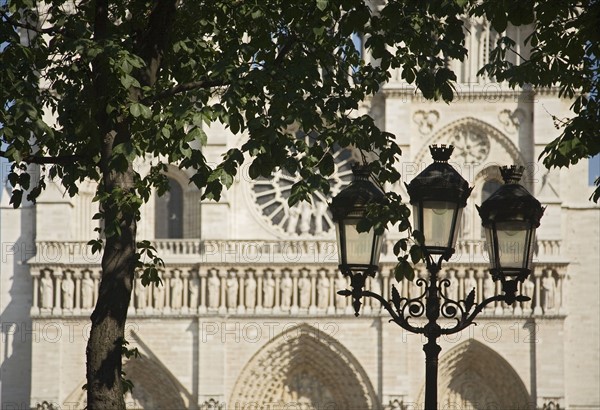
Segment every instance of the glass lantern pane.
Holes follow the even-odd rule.
[[[454,238],[450,238],[453,218],[456,204],[451,202],[435,201],[427,201],[423,203],[423,225],[422,229],[427,247],[445,247],[452,246],[449,242]]]
[[[337,222],[335,223],[336,237],[337,248],[338,258],[338,264],[341,265],[344,263],[343,260],[343,249],[341,249],[342,240],[340,236],[340,224],[341,223]]]
[[[372,229],[367,232],[358,232],[356,228],[356,224],[359,220],[346,220],[344,228],[346,244],[347,259],[346,263],[350,265],[369,265],[371,262],[371,253],[373,248],[374,230]]]
[[[380,258],[382,245],[383,243],[383,235],[378,235],[373,239],[375,240],[374,251],[372,257],[371,264],[378,267]]]
[[[502,268],[522,268],[525,266],[528,247],[527,239],[529,228],[528,223],[523,221],[513,221],[509,222],[504,222],[496,224],[496,229],[498,241],[499,262]]]
[[[493,269],[499,268],[496,263],[496,257],[495,250],[493,244],[494,244],[493,235],[493,228],[489,227],[484,229],[486,240],[486,244],[485,242],[486,249],[491,267]]]

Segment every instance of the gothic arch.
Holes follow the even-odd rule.
[[[465,117],[446,125],[440,130],[420,149],[415,158],[416,163],[431,163],[428,146],[432,144],[455,144],[455,152],[452,158],[452,162],[460,164],[462,163],[475,162],[486,168],[492,162],[505,165],[517,164],[524,165],[525,161],[518,148],[504,133],[488,123],[472,117]],[[479,151],[473,149],[480,146]],[[472,139],[467,138],[471,135]]]
[[[185,172],[174,165],[168,164],[164,173],[169,179],[172,186],[173,192],[168,192],[162,197],[158,197],[157,192],[153,191],[153,199],[146,205],[148,214],[152,231],[152,235],[160,239],[172,239],[193,238],[195,239],[200,237],[200,209],[201,193],[194,184],[190,184],[189,175]],[[157,221],[167,221],[166,209],[170,196],[177,197],[176,211],[175,213],[179,219],[178,223],[168,226],[157,226]]]
[[[467,205],[464,211],[459,232],[459,238],[465,240],[481,240],[481,224],[475,204],[481,204],[481,189],[486,180],[501,180],[498,167],[504,165],[525,165],[525,160],[515,144],[502,132],[486,122],[470,117],[465,117],[447,125],[440,130],[420,149],[415,158],[415,162],[423,168],[431,162],[428,145],[433,144],[451,144],[455,146],[455,150],[451,160],[452,165],[474,188],[473,192],[467,201]]]
[[[475,340],[468,340],[453,348],[441,358],[439,363],[438,390],[438,402],[442,408],[465,408],[477,410],[484,409],[496,410],[511,409],[526,409],[530,408],[531,399],[526,387],[517,373],[509,363],[495,351]],[[420,395],[420,403],[424,402],[424,389]]]
[[[134,385],[132,392],[128,392],[125,396],[126,408],[134,410],[143,409],[162,410],[181,409],[188,408],[182,396],[186,394],[178,387],[178,382],[174,378],[164,367],[144,355],[140,355],[139,357],[128,360],[123,367],[127,379],[131,380]],[[81,388],[85,383],[85,380],[81,380],[64,402],[69,403],[76,408],[85,408],[87,403],[86,391]]]
[[[133,390],[126,399],[133,408],[164,410],[177,409],[182,409],[188,407],[181,396],[186,393],[180,390],[177,380],[167,371],[160,364],[145,356],[141,355],[139,357],[128,360],[123,367],[126,374],[126,378],[132,381],[134,385]]]
[[[377,397],[366,373],[352,354],[334,338],[311,326],[303,324],[284,333],[271,341],[254,355],[245,366],[237,380],[230,397],[229,405],[232,409],[238,403],[244,406],[253,406],[257,408],[269,403],[308,405],[314,408],[333,410],[338,409],[359,410],[379,408]]]

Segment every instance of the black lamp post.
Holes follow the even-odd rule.
[[[392,285],[392,298],[388,301],[383,296],[364,289],[366,277],[375,275],[380,250],[381,240],[374,232],[358,233],[356,227],[369,202],[382,200],[383,194],[362,170],[362,174],[355,172],[355,181],[332,200],[331,208],[334,220],[338,227],[338,243],[341,273],[351,278],[352,290],[340,290],[338,294],[352,297],[356,315],[358,315],[363,295],[377,299],[392,317],[392,321],[411,333],[424,334],[428,341],[423,347],[426,357],[425,410],[437,409],[437,387],[438,359],[441,348],[437,343],[438,337],[456,333],[471,325],[478,314],[490,303],[500,301],[510,304],[530,300],[527,296],[516,295],[517,283],[523,281],[530,273],[535,234],[543,211],[541,204],[517,183],[523,171],[520,167],[502,168],[502,175],[507,183],[479,207],[488,241],[492,279],[501,281],[504,294],[489,297],[475,305],[475,288],[462,300],[456,301],[448,298],[445,289],[451,285],[448,279],[437,279],[443,260],[449,260],[453,253],[462,212],[472,189],[448,162],[454,147],[438,146],[429,147],[434,161],[407,186],[415,220],[415,228],[423,234],[423,240],[420,244],[429,274],[429,279],[418,278],[415,284],[423,290],[416,298],[403,298]],[[442,328],[438,323],[440,315],[447,319],[455,319],[455,326]],[[428,322],[423,326],[412,325],[412,319],[425,317]],[[349,254],[358,246],[356,258]],[[365,255],[368,248],[372,254]]]

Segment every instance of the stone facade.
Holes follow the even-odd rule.
[[[289,209],[285,201],[286,190],[295,180],[279,173],[269,180],[250,181],[244,170],[220,203],[199,202],[200,193],[186,183],[188,175],[172,166],[168,174],[172,182],[181,184],[178,209],[155,197],[143,208],[139,237],[152,240],[166,263],[162,287],[144,287],[136,280],[129,314],[127,338],[142,355],[125,363],[125,371],[136,387],[127,398],[130,408],[175,409],[422,409],[424,390],[423,339],[390,324],[378,302],[367,301],[359,318],[354,317],[346,299],[335,294],[349,284],[337,271],[337,257],[330,215],[324,206],[329,199],[317,196],[311,204]],[[567,170],[547,170],[536,160],[545,145],[557,135],[550,114],[561,117],[568,113],[569,102],[558,99],[556,90],[509,90],[503,85],[475,77],[473,70],[487,58],[482,45],[494,36],[483,22],[474,21],[468,44],[474,59],[456,67],[460,82],[457,100],[450,105],[427,102],[401,81],[392,81],[377,98],[364,103],[363,110],[371,114],[382,128],[395,134],[403,151],[402,182],[408,182],[430,162],[426,146],[436,142],[456,145],[452,162],[474,189],[465,212],[456,253],[441,273],[451,282],[448,294],[461,300],[474,287],[478,301],[500,291],[489,277],[476,204],[480,204],[499,177],[496,165],[519,164],[527,167],[523,184],[547,207],[539,232],[534,274],[523,284],[522,292],[532,297],[532,302],[507,306],[500,303],[485,309],[475,325],[458,334],[440,338],[439,408],[456,409],[562,408],[600,409],[599,321],[600,208],[587,200],[592,190],[585,161]],[[58,408],[84,407],[85,345],[100,278],[100,259],[85,247],[95,227],[92,185],[83,187],[81,196],[71,199],[51,183],[41,200],[13,211],[4,191],[0,211],[2,254],[0,300],[2,331],[0,400],[4,409],[26,409],[46,401]],[[397,283],[391,275],[394,259],[392,248],[398,236],[391,228],[385,240],[380,274],[366,286],[389,297],[393,285],[404,296],[414,296],[423,291],[414,283]],[[207,130],[210,139],[204,153],[215,161],[223,151],[244,141],[217,126]],[[339,152],[335,177],[331,180],[334,195],[348,182],[352,152]],[[157,225],[155,216],[167,215],[182,225]],[[406,195],[402,183],[387,188]]]

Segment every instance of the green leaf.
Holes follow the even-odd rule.
[[[400,307],[401,299],[400,295],[398,291],[394,285],[392,285],[392,302],[397,311],[400,311]],[[396,279],[399,281],[397,278]]]
[[[317,0],[317,4],[316,4],[318,9],[322,11],[323,11],[327,8],[328,4],[328,0]]]
[[[413,230],[412,233],[413,238],[415,239],[416,243],[420,245],[424,245],[425,244],[425,240],[423,235],[420,231],[416,230]]]
[[[319,171],[323,176],[327,176],[333,174],[335,168],[333,156],[329,153],[326,153],[321,160],[319,164]]]
[[[422,248],[418,245],[413,245],[410,249],[410,251],[409,251],[412,263],[415,264],[419,262],[423,257]]]
[[[415,275],[414,270],[410,263],[404,258],[401,258],[396,266],[394,270],[394,275],[395,279],[399,282],[403,280],[404,278],[410,281],[414,279]]]
[[[475,300],[475,288],[472,288],[467,297],[465,300],[465,311],[468,312],[469,312],[474,304]]]
[[[131,114],[136,118],[141,116],[142,118],[149,119],[152,117],[152,113],[150,109],[150,108],[143,104],[139,103],[136,102],[131,104],[129,109]]]
[[[19,207],[21,203],[23,194],[23,191],[20,189],[13,189],[9,203],[10,204],[12,204],[15,209]]]

